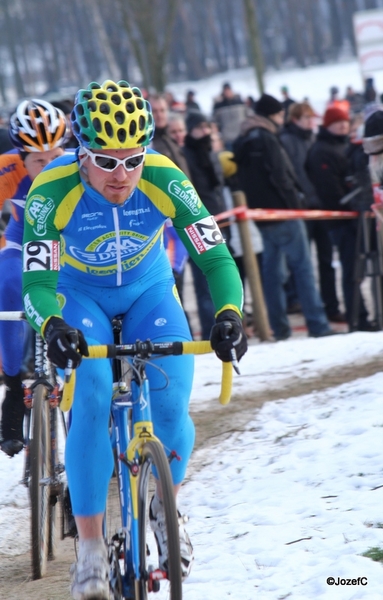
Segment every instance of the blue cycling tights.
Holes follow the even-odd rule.
[[[122,339],[125,344],[149,338],[154,341],[179,340],[191,340],[190,332],[184,312],[179,303],[171,275],[160,281],[155,281],[154,274],[124,287],[116,288],[93,287],[67,280],[60,282],[58,298],[66,322],[82,330],[89,344],[105,344],[114,342],[111,321],[114,316],[123,315]],[[113,456],[108,429],[112,382],[111,364],[108,359],[84,359],[76,373],[76,385],[71,422],[66,447],[66,468],[74,515],[79,516],[90,516],[104,512],[109,482],[113,468]],[[188,413],[188,408],[194,369],[194,357],[185,355],[178,357],[164,357],[155,363],[166,372],[169,382],[165,389],[166,380],[159,370],[149,366],[147,372],[151,390],[152,415],[155,433],[169,450],[175,450],[182,460],[170,463],[174,484],[182,483],[194,443],[194,425]]]

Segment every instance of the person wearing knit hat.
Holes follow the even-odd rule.
[[[198,128],[202,125],[206,124],[209,128],[209,134],[210,132],[210,127],[208,118],[202,113],[198,111],[193,111],[188,114],[188,115],[186,119],[186,124],[187,132],[190,134],[194,128]]]
[[[342,199],[350,193],[349,183],[350,165],[347,154],[350,150],[349,132],[350,128],[350,121],[348,113],[339,107],[332,106],[326,110],[316,140],[310,149],[306,162],[306,170],[315,188],[324,210],[350,210],[350,206],[341,204]],[[355,258],[357,250],[357,224],[355,220],[332,220],[326,221],[333,246],[337,246],[342,269],[342,286],[348,324],[350,330],[370,331],[374,330],[374,325],[367,320],[368,314],[360,289],[355,288],[354,276],[355,270]],[[359,307],[355,317],[354,313],[354,306]]]
[[[269,94],[263,93],[257,102],[255,106],[257,115],[263,115],[261,116],[270,117],[271,115],[275,115],[284,111],[284,108],[281,102]]]
[[[347,130],[346,133],[348,133],[350,119],[349,115],[346,111],[341,108],[337,107],[331,107],[326,110],[323,119],[323,127],[328,128],[335,123],[346,123],[343,129]]]

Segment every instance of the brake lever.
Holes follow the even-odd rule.
[[[235,348],[231,348],[230,352],[231,356],[231,362],[234,369],[238,375],[240,375],[239,364],[236,351]],[[223,323],[224,329],[224,333],[225,339],[229,339],[229,334],[232,330],[232,324],[228,321],[224,321]]]
[[[67,364],[64,371],[64,381],[65,383],[69,383],[73,369],[73,361],[70,359],[68,359]],[[71,341],[71,347],[75,350],[77,349],[78,343],[78,335],[76,330],[74,330],[70,333]]]

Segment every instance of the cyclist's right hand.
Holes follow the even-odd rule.
[[[52,316],[47,322],[44,332],[44,337],[47,344],[47,355],[53,364],[60,368],[65,369],[68,363],[68,360],[72,361],[72,367],[77,368],[80,364],[83,356],[89,356],[88,346],[82,331],[68,325],[62,318]],[[77,336],[77,347],[78,351],[72,347],[74,336]]]

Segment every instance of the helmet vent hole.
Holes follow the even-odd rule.
[[[96,117],[92,121],[93,126],[96,132],[99,133],[102,131],[102,128],[100,119]]]
[[[100,146],[105,146],[106,144],[106,143],[102,138],[96,137],[94,140],[95,143]]]
[[[142,135],[137,141],[137,144],[140,145],[144,143],[144,142],[148,140],[147,139],[146,135]]]
[[[80,124],[82,128],[88,128],[89,126],[87,118],[84,115],[80,120]]]
[[[125,116],[123,112],[121,111],[119,111],[115,113],[115,119],[117,124],[122,125],[125,121]]]
[[[139,99],[136,100],[136,105],[139,110],[142,110],[144,108],[144,104],[143,100],[139,98]]]
[[[126,130],[121,128],[117,131],[117,137],[120,143],[124,143],[126,140]]]
[[[100,92],[95,95],[98,100],[107,100],[107,98],[108,98],[106,93],[104,92]]]
[[[91,112],[95,112],[97,110],[97,106],[95,100],[94,102],[93,100],[88,102],[88,108]]]
[[[146,120],[144,116],[141,115],[139,118],[139,128],[142,132],[145,128]]]
[[[135,112],[135,106],[133,102],[127,102],[126,105],[126,109],[129,114],[131,114]]]
[[[106,102],[102,102],[99,108],[99,109],[102,114],[110,114],[110,106]]]
[[[88,100],[92,99],[93,95],[92,92],[88,91],[89,92],[84,92],[83,95],[83,100]]]
[[[110,122],[106,122],[105,125],[105,131],[107,135],[109,138],[113,138],[113,128]]]
[[[122,104],[121,103],[121,99],[120,95],[116,94],[113,94],[111,97],[112,102],[116,105]]]
[[[136,133],[137,129],[137,126],[136,121],[132,120],[129,126],[129,135],[132,137],[134,137]]]
[[[84,109],[82,104],[79,104],[76,108],[76,112],[79,117],[80,115],[80,117],[84,115]],[[73,118],[75,118],[74,115]]]
[[[131,91],[130,91],[127,90],[122,93],[123,98],[127,100],[131,99],[133,95],[132,95]]]

